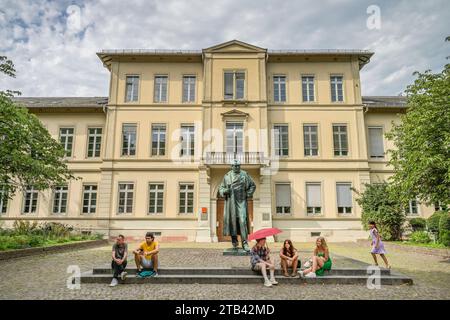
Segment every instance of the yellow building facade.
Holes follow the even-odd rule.
[[[220,222],[223,214],[223,200],[218,197],[218,186],[233,159],[239,159],[242,168],[251,174],[257,187],[252,204],[251,226],[255,229],[274,226],[284,230],[279,239],[289,238],[296,241],[309,241],[319,234],[333,241],[351,241],[368,236],[361,226],[361,212],[351,188],[361,191],[366,183],[385,181],[392,173],[386,152],[393,145],[383,136],[405,110],[404,100],[398,97],[361,97],[360,71],[374,53],[357,50],[291,51],[269,50],[234,40],[198,51],[106,50],[97,54],[110,73],[109,97],[105,98],[18,98],[31,112],[35,113],[53,136],[65,146],[69,168],[79,178],[53,190],[38,193],[31,189],[2,205],[1,218],[7,225],[18,219],[63,222],[82,229],[101,232],[110,237],[123,234],[129,237],[141,237],[147,231],[153,231],[163,241],[188,241],[209,242],[222,241]],[[412,201],[407,216],[430,216],[435,210]]]

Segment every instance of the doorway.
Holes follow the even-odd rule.
[[[231,242],[231,236],[224,236],[223,233],[223,227],[224,207],[225,201],[223,197],[218,197],[217,199],[216,206],[217,220],[216,227],[217,225],[216,234],[219,242]],[[247,202],[248,214],[248,218],[247,223],[249,227],[249,234],[253,232],[252,221],[253,223],[253,199],[248,199]],[[240,236],[238,236],[238,240],[241,241]]]

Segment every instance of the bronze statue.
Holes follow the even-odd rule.
[[[238,160],[234,160],[231,166],[232,170],[226,173],[219,188],[219,194],[225,198],[224,216],[223,235],[226,236],[231,236],[233,248],[237,249],[238,245],[238,240],[237,236],[240,235],[243,249],[248,252],[250,251],[247,240],[249,231],[249,227],[247,222],[248,216],[247,199],[252,198],[256,188],[255,183],[247,172],[240,169],[240,163]]]

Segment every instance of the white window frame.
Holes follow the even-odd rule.
[[[333,144],[333,154],[334,156],[345,157],[349,155],[349,144],[348,129],[348,125],[346,124],[332,124]],[[338,141],[339,147],[336,151],[335,147],[335,133],[334,128],[336,127],[345,127],[345,134],[340,128],[338,132],[336,132],[336,133],[338,137]],[[343,141],[342,137],[345,136],[347,144],[347,148],[345,150],[343,147]],[[340,154],[335,154],[337,150]],[[346,154],[342,153],[346,152]]]
[[[224,96],[224,100],[245,100],[246,94],[246,80],[247,76],[245,71],[243,70],[225,70],[223,74],[223,85],[224,89],[223,92]],[[233,91],[232,97],[227,97],[226,94],[226,84],[225,75],[228,74],[232,74],[233,76],[233,81],[232,85]],[[243,82],[242,97],[240,98],[237,97],[237,74],[243,74]]]
[[[179,194],[178,213],[181,215],[187,215],[192,214],[194,213],[195,205],[195,187],[194,183],[190,183],[186,182],[188,183],[179,183]],[[189,212],[188,209],[189,205],[188,204],[188,198],[189,194],[192,194],[192,212]],[[182,194],[184,194],[185,195],[184,199],[184,203],[182,206]],[[181,211],[182,207],[184,207],[184,211]],[[193,188],[189,188],[190,185]]]
[[[279,182],[275,183],[275,211],[277,215],[292,215],[292,192],[291,183],[289,182]],[[289,206],[278,206],[277,203],[278,202],[277,195],[278,195],[277,188],[279,186],[289,186],[289,192],[290,190],[289,199]],[[278,212],[278,208],[281,208],[281,212]],[[286,208],[290,208],[288,210],[288,212],[286,212]]]
[[[59,136],[60,142],[64,148],[66,152],[65,156],[69,158],[73,156],[73,150],[75,134],[75,128],[73,127],[60,127],[59,130]],[[69,147],[69,138],[71,138],[70,146],[70,150]],[[67,132],[69,130],[71,130],[71,134]],[[62,131],[67,131],[65,132]]]
[[[0,215],[3,215],[7,213],[8,211],[8,198],[6,194],[6,187],[1,185],[0,186]]]
[[[182,96],[182,102],[185,103],[194,103],[196,98],[196,85],[197,79],[196,75],[191,75],[185,74],[187,75],[183,75],[182,84],[182,91],[183,89]],[[186,92],[185,91],[185,80],[189,80],[187,82],[187,92]],[[186,98],[185,100],[185,93],[186,93]]]
[[[351,189],[352,187],[352,183],[350,182],[336,182],[336,203],[339,216],[340,215],[348,215],[353,213],[353,199]],[[351,206],[349,207],[339,206],[338,190],[338,186],[340,185],[348,185],[350,190]],[[339,212],[340,208],[342,208],[342,212]]]
[[[29,187],[25,190],[23,198],[22,210],[22,214],[26,215],[27,214],[34,214],[36,213],[38,209],[38,205],[39,195],[38,190],[35,190],[34,187]],[[26,210],[26,206],[27,196],[30,195],[30,202],[29,200],[30,205],[29,210]],[[35,202],[34,209],[33,211],[33,202]]]
[[[274,89],[273,95],[273,99],[275,103],[285,103],[287,100],[287,79],[286,75],[273,75],[273,91]],[[284,84],[284,101],[282,98],[282,87]],[[276,99],[276,92],[278,95],[278,99]]]
[[[82,208],[82,214],[85,215],[95,214],[96,212],[98,200],[97,198],[98,194],[98,185],[93,183],[85,183],[87,184],[83,184],[83,188],[82,193],[83,191]],[[91,204],[95,199],[95,205]],[[87,205],[84,204],[87,199]],[[88,212],[84,212],[86,207],[87,211]],[[95,191],[94,189],[95,186]]]
[[[385,157],[384,138],[384,131],[382,126],[368,126],[368,139],[369,151],[369,155],[370,159],[384,159]],[[370,137],[371,137],[370,132],[372,130],[381,130],[381,143],[383,150],[383,154],[381,155],[373,155],[372,149],[373,143],[373,142]]]
[[[169,79],[168,75],[160,74],[154,76],[154,102],[157,103],[168,103]],[[162,88],[164,83],[162,81],[158,83],[156,79],[165,79],[166,83],[165,84],[165,100],[161,99],[163,98],[163,92]],[[157,88],[159,86],[159,94],[157,97]]]
[[[225,149],[227,154],[241,154],[244,152],[245,148],[244,137],[245,139],[244,132],[244,122],[242,121],[227,121],[225,124]],[[232,131],[230,130],[232,129],[233,141],[232,146],[231,146],[229,145],[228,134],[228,130]],[[241,143],[240,147],[237,143],[237,141],[238,135],[240,132],[242,137],[241,142]],[[232,147],[232,151],[230,153],[229,149]],[[233,128],[230,128],[229,127],[229,126],[233,126]],[[237,126],[241,126],[238,129]]]
[[[167,125],[163,123],[155,123],[151,125],[151,156],[165,156],[166,154],[167,140]],[[162,136],[164,136],[164,148],[161,147],[162,140]],[[156,141],[154,139],[154,134],[156,130]],[[153,144],[155,143],[156,142],[156,147],[154,148]],[[156,150],[156,152],[153,151]]]
[[[408,211],[407,215],[413,217],[420,216],[420,204],[418,200],[416,199],[412,199],[414,200],[409,200],[408,207]],[[413,207],[415,207],[417,212],[415,213],[413,213]],[[415,202],[415,206],[413,206],[413,201]]]
[[[148,215],[160,215],[164,213],[164,208],[165,202],[164,204],[165,187],[164,183],[160,182],[150,182],[148,185],[149,198],[148,207]],[[161,210],[162,211],[158,211],[158,201],[160,200],[162,201]],[[152,206],[151,207],[152,194],[154,197],[154,205]],[[151,186],[155,186],[155,189],[151,190]],[[155,210],[153,211],[155,212],[151,212],[151,209]]]
[[[331,102],[343,102],[344,100],[344,79],[343,75],[330,75]],[[339,100],[339,85],[341,85],[341,90],[342,94],[341,96],[341,100]],[[333,92],[336,98],[337,99],[333,100]],[[336,79],[340,78],[340,81]]]
[[[131,102],[138,102],[139,100],[139,92],[140,76],[138,75],[126,75],[125,84],[125,101],[126,103]],[[130,98],[128,98],[128,88],[129,90],[128,81],[130,79],[137,79],[137,82],[131,81],[130,90]]]
[[[314,75],[301,75],[301,82],[302,102],[315,102],[315,79]],[[312,85],[312,92],[310,89],[310,85]],[[304,93],[306,87],[306,95],[305,97]],[[312,78],[312,80],[309,79]],[[311,98],[312,95],[312,100]]]
[[[136,156],[137,152],[137,138],[138,134],[137,133],[138,129],[136,123],[123,123],[122,126],[122,134],[121,132],[122,137],[121,152],[121,156]],[[125,138],[125,130],[124,130],[126,126],[131,126],[135,128],[134,133],[135,139],[134,144],[134,148],[131,148],[131,140],[132,134],[128,134]],[[124,147],[125,139],[126,137],[127,143],[127,148],[125,149]],[[134,154],[131,154],[131,151],[134,151]],[[123,150],[127,150],[125,154]]]
[[[275,156],[282,157],[289,157],[290,150],[289,145],[289,124],[278,123],[273,125],[273,132],[274,146],[273,144],[274,152]],[[285,136],[287,141],[287,154],[282,154],[286,148],[283,148],[282,145],[283,140],[283,136]],[[286,129],[284,133],[282,133],[282,131],[277,127],[281,127]]]
[[[53,191],[52,211],[51,212],[56,215],[61,214],[67,214],[68,210],[69,200],[68,202],[69,189],[68,185],[62,185],[60,186],[56,186]],[[65,201],[65,206],[62,205],[64,199]],[[56,206],[57,210],[55,212],[55,208]]]
[[[303,124],[303,130],[304,150],[304,156],[307,157],[315,157],[319,155],[319,126],[316,124],[310,123],[306,124],[307,123]],[[315,149],[312,148],[312,141],[313,143],[312,137],[313,133],[311,129],[311,127],[315,127],[316,129],[315,136],[316,134],[316,142],[317,148]],[[315,150],[318,152],[315,154],[313,154],[313,150]],[[306,140],[306,136],[308,137],[308,141]],[[308,128],[307,132],[305,130]],[[307,155],[307,150],[309,151]]]
[[[195,126],[192,124],[185,124],[181,125],[181,133],[180,138],[181,142],[180,157],[193,157],[195,154]],[[186,142],[184,142],[185,136],[186,138]],[[183,148],[185,144],[186,148]],[[185,151],[189,151],[187,152],[185,154]]]
[[[305,191],[306,195],[305,200],[306,198],[306,212],[308,216],[319,216],[323,214],[323,204],[322,187],[322,183],[320,182],[306,182],[305,187]],[[309,207],[308,204],[309,201],[308,196],[308,186],[316,186],[318,185],[319,186],[320,196],[320,207]]]
[[[134,210],[134,205],[135,183],[133,182],[119,182],[118,185],[118,196],[117,200],[118,200],[117,214],[120,215],[132,214]],[[121,212],[121,207],[122,207],[120,203],[121,197],[121,193],[124,193],[124,199],[123,212]],[[128,200],[130,200],[131,198],[131,211],[128,211]],[[121,185],[126,185],[125,189],[121,189]],[[132,188],[129,187],[132,186]]]
[[[103,128],[101,127],[88,127],[88,131],[87,146],[88,150],[87,151],[87,158],[97,158],[101,157],[101,146],[102,142]],[[92,149],[92,151],[90,148],[90,141],[91,137],[93,138]],[[91,133],[91,130],[94,130],[94,133]],[[97,148],[97,144],[99,145],[98,150]],[[91,150],[92,155],[90,155],[89,156]],[[98,155],[95,154],[98,152]],[[98,132],[100,129],[100,133]]]

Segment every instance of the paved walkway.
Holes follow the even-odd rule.
[[[67,289],[66,282],[70,274],[66,273],[68,265],[78,265],[82,272],[103,265],[110,260],[110,247],[97,248],[16,259],[0,262],[0,299],[268,299],[444,299],[450,299],[450,263],[439,258],[395,249],[389,250],[389,257],[395,271],[410,275],[416,283],[412,286],[384,286],[378,290],[371,290],[359,285],[283,285],[266,288],[261,285],[191,285],[157,284],[123,285],[113,288],[103,284],[82,284],[79,290]],[[163,244],[160,255],[161,266],[215,266],[219,264],[225,266],[249,266],[249,257],[222,257],[222,249],[228,247],[228,244],[181,244]],[[343,243],[330,245],[335,267],[360,267],[372,262],[367,248],[353,243]],[[307,257],[312,244],[299,243],[295,245],[300,249],[302,260]],[[279,263],[278,252],[281,244],[270,244],[273,258]],[[136,245],[130,243],[130,252]]]

